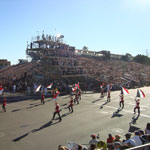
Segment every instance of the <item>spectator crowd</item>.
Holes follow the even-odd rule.
[[[71,148],[70,145],[66,146],[59,145],[58,148],[58,150],[108,150],[121,150],[130,148],[134,147],[139,146],[150,143],[150,123],[147,123],[146,128],[143,130],[135,130],[134,133],[128,132],[122,137],[119,135],[114,135],[114,136],[110,133],[109,135],[108,133],[108,138],[104,141],[103,142],[99,136],[100,135],[93,134],[89,137],[91,137],[91,139],[87,145],[89,146],[87,146],[79,144],[74,144],[75,146],[73,147],[73,143]],[[150,145],[149,147],[143,148],[143,150],[148,150],[150,149]]]

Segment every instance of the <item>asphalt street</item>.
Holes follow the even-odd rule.
[[[70,112],[66,108],[70,99],[68,96],[61,96],[57,99],[61,107],[62,111],[60,112],[62,116],[62,120],[61,122],[57,119],[50,123],[55,108],[54,101],[51,100],[51,98],[46,98],[46,103],[43,105],[40,104],[40,99],[31,99],[24,101],[16,102],[7,104],[7,113],[0,112],[0,149],[3,150],[57,150],[59,144],[66,145],[68,141],[72,141],[76,142],[80,144],[88,144],[91,134],[100,134],[100,139],[105,141],[109,133],[113,135],[119,134],[124,140],[124,134],[129,131],[133,132],[137,129],[145,129],[147,122],[150,122],[150,87],[141,88],[144,92],[146,96],[145,98],[141,99],[140,103],[141,109],[141,113],[138,119],[132,119],[134,114],[133,111],[135,104],[136,89],[129,90],[130,94],[125,96],[125,106],[123,110],[116,112],[119,106],[120,96],[119,98],[120,91],[111,92],[111,102],[106,103],[106,97],[100,100],[100,93],[92,93],[82,94],[82,98],[79,105],[74,105],[74,113],[67,113]]]

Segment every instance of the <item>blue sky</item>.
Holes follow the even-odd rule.
[[[74,46],[78,49],[82,49],[85,44],[90,50],[98,51],[103,50],[110,50],[111,53],[122,54],[130,53],[134,56],[138,54],[143,54],[150,53],[150,44],[149,40],[150,36],[150,0],[73,0],[6,0],[0,0],[0,34],[1,32],[0,41],[0,59],[8,59],[12,64],[16,64],[20,58],[26,58],[26,53],[25,53],[27,41],[31,41],[32,36],[36,36],[39,31],[40,35],[44,29],[45,34],[49,34],[53,35],[57,33],[61,33],[65,36],[64,40],[68,44]]]

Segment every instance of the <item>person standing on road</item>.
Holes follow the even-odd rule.
[[[2,110],[4,112],[6,112],[6,97],[4,95],[3,99]]]
[[[134,114],[136,114],[136,108],[138,111],[138,116],[140,113],[140,99],[138,97],[136,100],[135,98],[136,106],[134,108]]]
[[[56,104],[55,108],[55,112],[54,112],[52,120],[54,120],[56,114],[58,114],[59,118],[59,121],[63,120],[62,119],[60,115],[60,110],[61,112],[60,108],[60,104],[59,106],[58,102],[55,102],[55,106]]]
[[[45,100],[44,102],[45,96],[44,92],[43,90],[41,97],[41,104],[45,104]]]
[[[70,110],[72,114],[73,112],[73,97],[71,95],[70,99],[71,98],[69,102],[69,106],[68,107],[70,113]]]
[[[79,100],[78,93],[76,93],[75,96],[74,103],[75,103],[79,104]]]
[[[124,107],[124,95],[122,94],[120,94],[120,101],[119,106],[119,110],[122,110]]]
[[[81,89],[79,87],[78,96],[81,101]]]
[[[103,82],[100,86],[100,98],[103,98],[104,96],[104,84]]]
[[[110,102],[111,98],[110,93],[110,89],[107,94],[107,102]]]

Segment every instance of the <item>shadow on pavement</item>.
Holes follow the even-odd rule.
[[[130,125],[129,128],[128,132],[133,132],[140,129],[140,128]]]
[[[42,104],[35,104],[37,105],[33,105],[29,107],[26,107],[26,109],[30,109],[41,105]]]
[[[16,110],[12,110],[12,112],[16,112],[21,110],[23,109],[14,109]]]
[[[71,113],[69,112],[66,113],[61,116],[64,117],[65,117],[69,115]]]
[[[131,122],[128,124],[132,125],[130,124],[136,124],[136,122],[138,119],[140,115],[139,113],[137,116],[133,115]]]
[[[66,106],[68,104],[66,103],[64,104],[60,105],[62,106]]]
[[[57,122],[52,123],[52,121],[49,121],[49,122],[41,126],[40,128],[34,129],[28,132],[27,133],[20,136],[12,140],[13,142],[17,142],[29,135],[31,133],[33,133],[39,131],[43,129],[51,126],[52,125],[59,123],[59,121]]]
[[[113,112],[113,116],[112,114],[111,118],[118,117],[122,117],[124,115],[118,113],[123,109],[117,109],[117,111]]]
[[[28,137],[28,135],[31,131],[27,133],[14,139],[11,141],[16,142],[17,142],[26,137],[27,135]]]
[[[122,117],[124,115],[120,114],[113,114],[111,118],[118,117]]]
[[[94,103],[103,99],[100,98],[98,99],[93,101],[90,103]]]
[[[32,130],[32,133],[39,131],[52,125],[59,123],[59,122],[52,123],[52,121],[49,121],[49,122],[43,125],[39,128],[35,129]]]
[[[110,102],[106,101],[105,103],[100,106],[100,109],[102,109],[104,105],[105,105]]]

